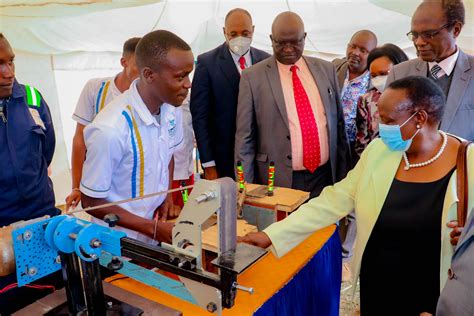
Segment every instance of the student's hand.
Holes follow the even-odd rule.
[[[427,312],[424,312],[420,313],[420,316],[432,316],[432,314]]]
[[[447,227],[452,228],[452,230],[450,233],[451,240],[450,241],[453,246],[456,246],[458,242],[460,236],[462,232],[462,228],[464,227],[459,227],[457,221],[451,221],[447,223]]]
[[[250,244],[258,247],[265,248],[269,247],[272,243],[269,237],[263,232],[251,232],[242,237],[237,237],[237,242],[241,242]]]
[[[207,180],[214,180],[218,178],[218,175],[217,170],[215,166],[210,167],[204,168],[204,178]]]
[[[65,200],[66,202],[66,213],[71,207],[73,211],[77,206],[81,200],[81,193],[79,189],[73,189],[71,193],[67,196]]]
[[[170,193],[165,200],[157,209],[157,215],[155,212],[155,216],[159,216],[158,217],[161,221],[165,221],[169,218],[173,218],[178,216],[181,210],[179,206],[178,205],[174,205],[173,201],[172,196]]]
[[[156,226],[156,232],[154,235],[156,240],[170,244],[171,244],[172,240],[172,230],[174,226],[174,223],[160,222],[158,222]]]

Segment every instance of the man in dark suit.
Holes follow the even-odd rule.
[[[224,31],[226,42],[215,49],[198,56],[195,72],[192,84],[190,106],[193,122],[193,126],[205,178],[211,180],[220,177],[235,177],[234,160],[235,122],[240,76],[242,70],[270,56],[267,52],[250,47],[254,30],[250,14],[246,10],[237,8],[232,10],[226,15]]]
[[[242,73],[239,90],[239,98],[237,112],[237,126],[235,152],[237,161],[243,161],[246,182],[267,184],[269,161],[275,162],[275,185],[303,190],[311,193],[311,197],[319,195],[323,188],[341,179],[345,176],[349,162],[349,150],[344,125],[344,120],[340,100],[335,69],[332,63],[316,58],[302,56],[306,35],[303,22],[299,16],[292,12],[284,12],[277,16],[273,23],[271,37],[274,55]]]
[[[447,97],[445,111],[441,122],[440,129],[472,141],[474,136],[474,56],[466,54],[456,45],[456,40],[460,33],[465,22],[465,9],[462,0],[454,0],[452,1],[425,1],[420,4],[413,15],[411,23],[411,30],[407,35],[413,42],[419,57],[396,65],[389,75],[386,86],[398,79],[413,75],[424,76],[429,78],[439,85]]]

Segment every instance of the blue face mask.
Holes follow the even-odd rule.
[[[406,140],[403,139],[401,133],[401,128],[417,114],[416,112],[406,120],[403,124],[399,125],[390,125],[379,123],[379,134],[382,140],[389,149],[393,151],[405,151],[409,149],[415,136],[417,135],[420,130],[419,128],[415,133],[410,139]]]

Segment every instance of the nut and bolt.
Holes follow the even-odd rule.
[[[37,272],[38,272],[36,267],[32,267],[28,269],[28,275],[33,276],[37,274]]]
[[[25,240],[29,240],[31,239],[33,235],[31,231],[28,230],[24,232],[23,235],[23,239]]]
[[[96,239],[93,239],[91,242],[91,247],[96,248],[102,247],[101,246],[102,244],[100,240]]]
[[[206,310],[212,313],[216,311],[217,309],[217,305],[215,303],[211,302],[209,303],[208,303],[206,307],[208,309]]]

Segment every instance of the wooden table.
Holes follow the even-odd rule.
[[[295,210],[309,198],[309,192],[281,187],[275,187],[273,196],[254,197],[250,196],[252,190],[259,188],[263,189],[267,186],[255,184],[246,184],[246,194],[243,206],[243,217],[248,223],[257,227],[259,231],[264,229],[271,224],[282,219],[286,218],[289,214]]]

